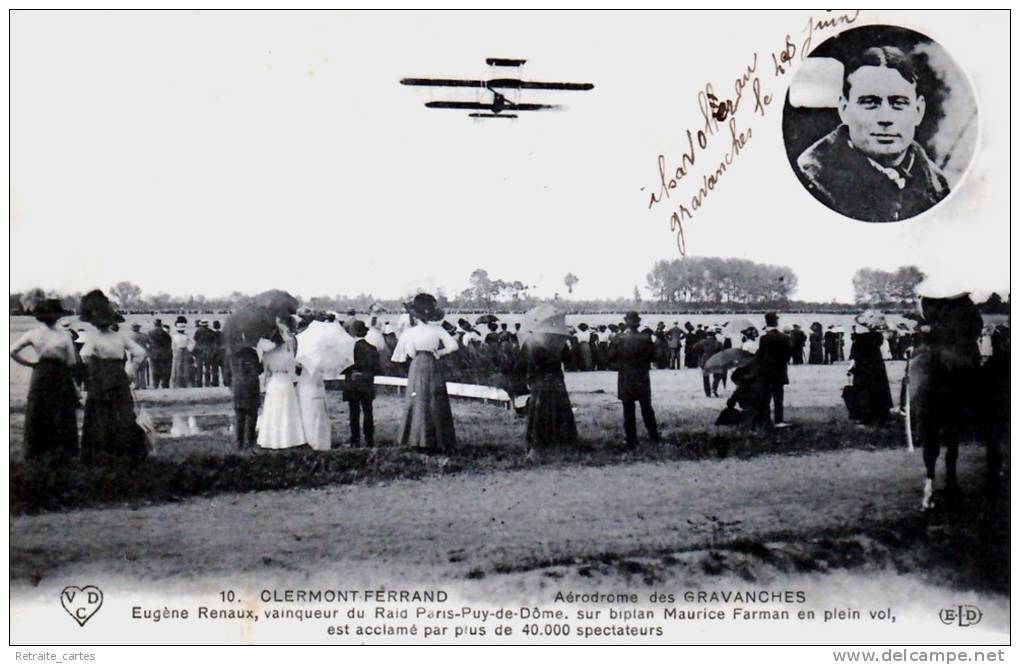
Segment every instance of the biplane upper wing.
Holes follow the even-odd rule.
[[[481,88],[563,90],[591,90],[594,86],[590,83],[579,83],[526,81],[518,79],[507,78],[486,80],[423,78],[405,78],[400,81],[402,85],[436,87],[458,87]]]

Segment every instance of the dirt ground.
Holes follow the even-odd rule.
[[[961,450],[960,478],[969,495],[969,511],[955,519],[919,516],[923,468],[920,451],[848,449],[806,454],[760,454],[746,459],[664,460],[603,464],[565,463],[511,471],[469,472],[320,488],[223,494],[154,505],[116,506],[10,517],[10,578],[12,593],[25,598],[83,578],[108,585],[145,583],[146,588],[206,592],[230,582],[242,588],[262,588],[275,580],[288,585],[445,585],[466,596],[534,598],[553,587],[613,589],[672,582],[695,588],[709,587],[725,579],[785,584],[837,575],[849,589],[889,576],[944,596],[948,588],[978,590],[987,602],[1008,603],[1008,495],[999,518],[975,531],[980,517],[978,495],[983,479],[983,451],[970,444]],[[195,414],[207,429],[201,436],[161,440],[162,455],[206,454],[229,449],[227,393],[223,388],[141,392],[138,397],[164,424],[172,414]],[[670,445],[681,445],[685,433],[717,430],[712,423],[724,400],[704,397],[697,371],[652,372],[656,409]],[[849,426],[838,392],[846,380],[845,365],[793,367],[786,401],[789,420],[805,427]],[[609,446],[623,438],[613,373],[568,374],[567,380],[583,440]],[[458,436],[467,441],[496,442],[523,453],[524,422],[495,404],[454,401]],[[382,442],[394,436],[401,398],[383,395],[376,410]],[[330,394],[334,439],[343,441],[347,410]],[[12,458],[23,417],[12,400]],[[903,363],[887,364],[895,400]]]
[[[885,450],[665,464],[637,464],[603,467],[538,469],[498,474],[462,475],[337,488],[225,495],[151,507],[73,511],[11,518],[11,579],[13,586],[92,576],[178,583],[233,575],[261,579],[278,574],[296,580],[316,574],[347,576],[354,570],[374,580],[414,570],[436,579],[466,579],[610,556],[631,556],[816,535],[828,531],[854,531],[916,516],[920,497],[919,453]],[[961,454],[962,482],[975,488],[979,483],[980,451],[968,446]],[[715,520],[731,525],[713,529]]]

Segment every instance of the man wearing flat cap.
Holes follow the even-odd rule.
[[[623,405],[625,439],[627,448],[634,448],[637,443],[635,403],[639,403],[643,420],[651,441],[657,443],[661,441],[651,400],[651,392],[649,370],[655,358],[655,347],[650,336],[639,332],[641,318],[636,311],[629,311],[625,317],[625,330],[613,338],[609,351],[610,362],[618,370],[618,398]]]

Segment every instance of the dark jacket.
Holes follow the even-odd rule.
[[[375,399],[375,390],[374,379],[380,370],[380,354],[374,345],[361,338],[355,344],[353,352],[354,364],[344,371],[345,377],[343,396],[346,401],[370,399]]]
[[[682,348],[682,342],[684,337],[684,333],[679,326],[674,325],[668,332],[668,336],[669,348],[672,350],[678,350]]]
[[[655,346],[648,335],[628,329],[627,331],[614,337],[610,345],[609,354],[611,364],[618,372],[618,399],[622,401],[638,401],[651,398],[651,393],[649,373],[650,365],[655,358]]]
[[[250,347],[242,347],[234,352],[230,358],[232,378],[231,385],[234,401],[234,408],[253,411],[258,410],[260,388],[259,377],[264,369],[255,350]]]
[[[161,327],[155,328],[148,333],[149,344],[148,349],[149,357],[155,360],[163,360],[172,358],[172,343],[170,335]]]
[[[195,345],[194,352],[197,357],[203,360],[209,360],[215,355],[219,340],[219,334],[205,326],[200,326],[195,329],[194,338]]]
[[[791,342],[794,350],[802,352],[805,346],[807,339],[806,333],[802,329],[796,328],[790,334]]]
[[[929,209],[949,194],[949,187],[945,178],[916,141],[910,145],[903,161],[896,169],[905,184],[902,189],[888,176],[872,165],[867,156],[851,146],[849,139],[849,130],[844,124],[837,128],[804,151],[797,159],[798,174],[805,187],[819,200],[833,210],[851,218],[872,222],[892,222],[913,217]]]
[[[770,385],[781,384],[789,384],[787,368],[792,354],[792,347],[789,337],[781,331],[774,329],[770,329],[760,338],[757,356],[760,362],[762,375],[765,381]]]

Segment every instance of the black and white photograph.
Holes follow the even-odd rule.
[[[1004,660],[1011,638],[1009,11],[872,10],[528,11],[167,10],[10,10],[9,623],[11,655],[109,652],[178,657],[172,646],[321,645],[680,645],[692,660],[748,657],[751,644],[766,662],[940,661],[950,652],[980,663]],[[279,659],[280,652],[255,649],[238,657]]]
[[[811,52],[791,82],[784,109],[783,128],[788,157],[802,183],[816,199],[834,211],[852,219],[874,223],[896,222],[919,216],[948,197],[964,175],[974,153],[978,132],[978,109],[967,78],[941,46],[920,33],[898,26],[873,25],[848,30],[823,42]]]

